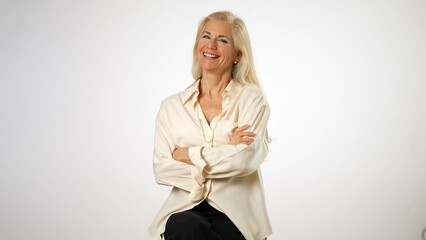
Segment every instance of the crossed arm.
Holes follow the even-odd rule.
[[[184,190],[191,192],[200,187],[206,179],[213,179],[246,176],[257,170],[265,158],[268,152],[268,145],[269,139],[266,128],[269,116],[269,107],[262,97],[253,99],[246,107],[240,109],[242,115],[238,122],[239,126],[233,130],[232,134],[229,139],[228,144],[217,147],[189,146],[181,147],[177,147],[171,137],[171,130],[167,121],[161,109],[157,118],[157,125],[155,137],[154,156],[153,161],[156,180],[158,184],[177,187]]]
[[[251,126],[247,124],[240,127],[238,127],[234,128],[228,142],[228,144],[232,145],[243,144],[250,145],[254,142],[254,138],[256,134],[247,130],[247,129]],[[189,147],[176,147],[172,154],[173,159],[187,164],[194,165],[189,156]]]

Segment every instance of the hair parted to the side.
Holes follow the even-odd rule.
[[[259,86],[259,84],[254,66],[253,55],[249,35],[247,29],[243,20],[234,14],[228,11],[222,11],[218,12],[215,12],[202,19],[198,27],[196,38],[193,50],[193,55],[192,74],[195,80],[202,78],[202,72],[197,55],[197,47],[203,31],[207,22],[213,20],[224,21],[232,25],[233,32],[233,36],[232,36],[236,50],[241,51],[241,57],[236,65],[233,65],[232,72],[232,77],[235,82],[245,85],[248,84],[253,84]]]

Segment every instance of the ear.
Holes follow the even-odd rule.
[[[238,61],[237,62],[241,59],[242,55],[242,52],[238,50],[237,49],[237,53],[235,57],[234,61]]]

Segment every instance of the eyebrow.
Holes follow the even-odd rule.
[[[218,35],[218,37],[223,37],[229,39],[231,39],[225,35]],[[207,31],[203,31],[202,34],[206,33],[210,35],[211,35],[211,33]]]

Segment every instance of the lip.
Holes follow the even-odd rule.
[[[203,56],[208,58],[213,59],[219,58],[219,55],[213,54],[214,53],[203,52],[202,54]]]

